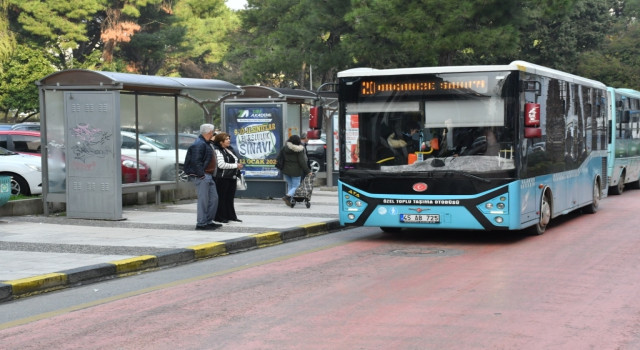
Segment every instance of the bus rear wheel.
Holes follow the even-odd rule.
[[[621,173],[620,177],[616,186],[611,187],[611,193],[614,195],[619,195],[623,193],[624,189],[624,186],[625,172]]]

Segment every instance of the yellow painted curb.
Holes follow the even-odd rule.
[[[313,223],[309,224],[302,225],[298,226],[301,227],[305,229],[308,235],[312,235],[320,233],[325,233],[327,230],[327,225],[324,223]]]
[[[116,273],[120,274],[143,270],[157,267],[157,260],[156,256],[150,255],[145,255],[141,256],[110,262],[116,266]]]
[[[277,231],[271,231],[263,233],[251,235],[249,236],[256,238],[257,246],[261,248],[274,245],[283,243],[281,237],[281,233]]]
[[[42,275],[3,282],[12,286],[12,295],[19,295],[39,291],[50,288],[64,286],[67,281],[67,275],[62,273],[51,273]]]
[[[198,259],[210,257],[223,255],[227,254],[226,244],[222,242],[211,242],[213,243],[208,243],[187,247],[189,249],[193,249],[195,252],[195,258]]]

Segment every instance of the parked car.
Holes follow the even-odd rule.
[[[32,155],[20,154],[0,147],[0,176],[11,176],[11,195],[17,195],[21,194],[26,196],[42,194],[42,176],[41,161],[40,157]]]
[[[137,173],[139,167],[139,182],[147,182],[151,181],[152,176],[151,169],[145,162],[141,161],[138,163],[135,158],[125,155],[121,154],[122,183],[132,183],[137,182]]]
[[[15,124],[10,128],[13,130],[23,130],[36,131],[40,131],[40,123],[38,122],[24,122],[22,123]]]
[[[6,148],[7,150],[24,154],[41,156],[41,136],[39,131],[13,130],[0,130],[0,147]],[[127,183],[136,182],[136,176],[137,166],[135,158],[125,155],[121,155],[122,183]],[[142,161],[140,163],[140,182],[148,182],[151,178],[151,170],[147,164]]]
[[[9,130],[0,130],[0,146],[14,152],[31,154],[35,155],[39,155],[41,151],[41,140],[39,131]]]
[[[153,181],[162,180],[175,180],[176,149],[167,144],[162,143],[143,135],[138,135],[139,141],[139,158],[149,166],[151,170],[151,178]],[[121,149],[121,154],[136,158],[136,134],[131,132],[121,131],[122,142]],[[187,177],[184,175],[183,166],[184,159],[187,151],[183,149],[178,149],[178,176],[181,181],[186,181]]]
[[[175,135],[166,133],[144,133],[144,135],[150,138],[165,144],[169,145],[175,149]],[[178,133],[178,147],[181,149],[187,150],[193,143],[198,137],[198,135],[191,134],[187,133]]]
[[[306,146],[309,163],[311,170],[315,173],[326,170],[326,134],[322,133],[320,139],[309,139]]]

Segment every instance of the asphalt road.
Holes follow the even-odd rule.
[[[640,285],[640,241],[637,212],[640,207],[640,191],[630,191],[603,201],[600,212],[594,215],[571,214],[556,220],[543,236],[527,236],[516,233],[494,233],[455,231],[439,232],[409,231],[393,237],[373,228],[353,229],[150,273],[0,304],[2,348],[11,349],[73,348],[104,349],[402,349],[636,349],[640,348],[640,299],[636,298]]]

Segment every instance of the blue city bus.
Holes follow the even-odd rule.
[[[610,133],[609,142],[608,167],[609,189],[609,193],[617,195],[621,194],[626,186],[630,188],[640,188],[640,92],[634,90],[608,87],[608,90],[611,103],[611,114],[609,126]]]
[[[340,223],[347,226],[376,226],[388,233],[405,228],[433,229],[514,230],[526,229],[535,234],[542,234],[552,218],[581,208],[588,213],[596,213],[601,199],[607,195],[607,123],[608,117],[607,88],[602,83],[522,61],[515,61],[508,65],[466,66],[384,69],[357,68],[338,73],[340,167],[338,184]]]

